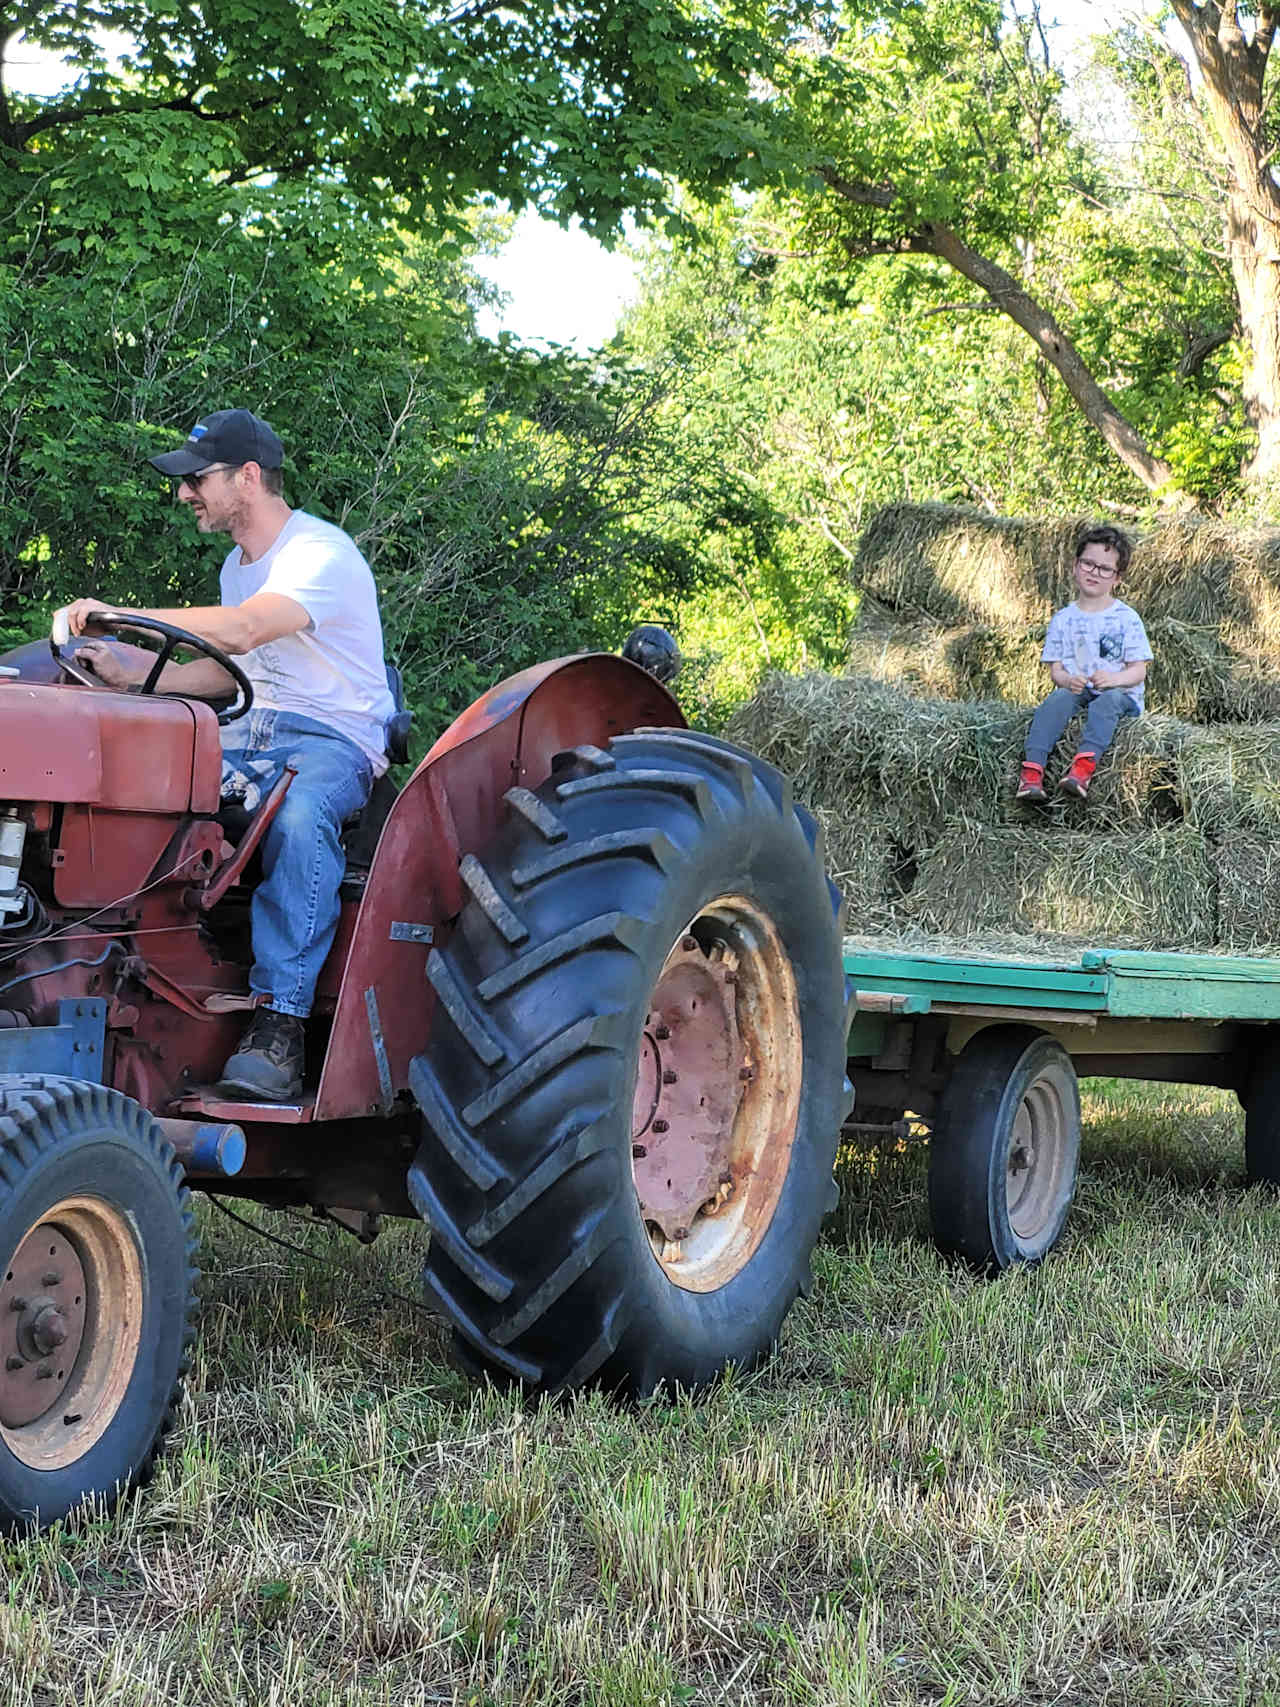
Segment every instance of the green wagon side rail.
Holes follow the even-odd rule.
[[[844,956],[845,970],[859,998],[853,1024],[861,1014],[921,1014],[958,1009],[1044,1011],[1061,1018],[1074,1014],[1140,1019],[1223,1021],[1227,1020],[1280,1021],[1280,960],[1209,955],[1086,949],[1075,962],[945,954],[904,953],[887,946],[884,951],[861,948]]]

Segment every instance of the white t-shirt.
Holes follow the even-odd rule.
[[[237,660],[253,684],[256,705],[311,717],[353,740],[369,757],[376,777],[387,770],[385,727],[395,708],[385,675],[382,630],[372,572],[353,540],[337,527],[302,511],[294,511],[267,552],[247,565],[238,546],[229,553],[221,568],[221,598],[224,605],[238,605],[261,591],[286,596],[305,608],[310,620],[305,628],[252,649]]]
[[[1069,669],[1087,677],[1100,668],[1114,670],[1137,661],[1151,661],[1153,656],[1142,621],[1135,610],[1122,600],[1115,599],[1103,610],[1083,611],[1075,601],[1056,612],[1050,621],[1042,653],[1042,663],[1059,662]],[[1124,689],[1141,710],[1144,704],[1145,683],[1136,683]]]

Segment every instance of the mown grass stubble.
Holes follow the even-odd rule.
[[[4,1548],[9,1592],[0,1614],[0,1665],[12,1707],[84,1704],[573,1703],[1208,1703],[1280,1701],[1280,1445],[1272,1419],[1280,1386],[1275,1261],[1280,1205],[1240,1188],[1239,1111],[1219,1093],[1105,1086],[1086,1095],[1085,1174],[1066,1244],[1043,1268],[987,1285],[938,1260],[927,1241],[923,1154],[846,1158],[843,1200],[817,1256],[815,1292],[791,1316],[778,1357],[752,1377],[731,1376],[698,1403],[664,1400],[628,1411],[595,1396],[530,1410],[513,1396],[473,1388],[447,1364],[442,1329],[377,1288],[413,1292],[422,1230],[399,1227],[367,1252],[325,1228],[284,1227],[334,1264],[323,1268],[264,1244],[205,1209],[205,1307],[196,1367],[177,1438],[149,1491],[114,1515]]]

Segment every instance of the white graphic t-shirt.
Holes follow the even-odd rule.
[[[268,551],[253,563],[244,564],[239,546],[230,551],[221,568],[221,602],[234,606],[263,591],[289,597],[305,609],[311,621],[305,628],[253,649],[238,660],[252,682],[256,705],[311,717],[351,739],[369,756],[375,776],[385,773],[385,724],[395,710],[385,673],[382,630],[372,572],[353,540],[342,530],[303,511],[294,511]]]
[[[1058,662],[1073,672],[1088,677],[1099,668],[1117,670],[1130,663],[1152,660],[1153,656],[1142,621],[1135,610],[1122,600],[1115,599],[1105,610],[1084,611],[1074,602],[1055,613],[1049,624],[1042,653],[1042,663]],[[1126,690],[1141,710],[1144,704],[1145,683],[1129,684]]]

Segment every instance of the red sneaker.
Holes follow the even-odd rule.
[[[1043,802],[1047,797],[1044,782],[1044,766],[1026,760],[1021,766],[1020,778],[1014,799],[1018,801]]]
[[[1087,796],[1091,779],[1095,771],[1097,762],[1096,755],[1082,752],[1077,754],[1068,770],[1059,781],[1058,787],[1061,792],[1083,799]]]

